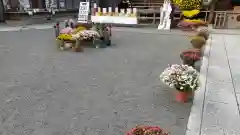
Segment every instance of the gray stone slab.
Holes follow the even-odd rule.
[[[240,75],[239,68],[235,66],[231,66],[232,77],[234,85],[235,91],[237,94],[240,94]]]
[[[234,104],[236,101],[235,93],[234,91],[233,84],[230,82],[211,82],[213,83],[208,82],[206,85],[206,93],[205,102],[214,101],[214,102],[225,103]]]
[[[204,107],[203,117],[202,130],[202,134],[200,135],[216,135],[235,134],[240,134],[239,129],[239,127],[240,119],[238,110],[237,105],[236,103],[227,104],[221,103],[211,102],[207,102]]]
[[[226,51],[224,44],[224,39],[222,35],[212,35],[212,39],[211,43],[212,43],[211,47],[211,51],[210,55],[211,57],[209,58],[214,60],[212,61],[218,61],[227,60],[226,56],[225,58],[226,54],[225,49]],[[222,57],[221,59],[218,57]],[[215,49],[216,48],[218,49]],[[222,59],[223,58],[225,59]]]
[[[240,48],[238,44],[240,40],[239,37],[240,36],[234,35],[225,35],[224,37],[226,49],[227,51],[229,63],[229,65],[231,69],[232,77],[235,87],[235,89],[236,93],[240,93],[240,73],[239,69],[240,67],[239,63],[240,61],[239,54]]]
[[[201,90],[196,92],[194,102],[189,119],[188,128],[186,135],[220,135],[231,134],[236,135],[240,134],[239,129],[239,125],[240,121],[238,106],[236,97],[233,83],[227,54],[226,50],[225,43],[224,35],[211,35],[212,42],[210,52],[210,57],[204,57],[205,62],[203,62],[203,67],[206,62],[210,63],[206,68],[204,76],[200,76],[200,80],[205,80],[202,82],[207,82]],[[204,90],[206,86],[206,91]]]
[[[225,47],[223,37],[222,35],[212,35],[212,42],[210,55],[209,62],[208,73],[208,77],[207,81],[210,82],[214,81],[227,82],[231,82],[231,76],[228,61]]]
[[[232,82],[232,78],[231,75],[230,70],[227,66],[226,68],[214,65],[209,65],[207,78],[208,78],[207,82],[211,82],[209,83],[217,81],[220,82]]]
[[[195,91],[195,94],[192,109],[191,107],[191,112],[189,118],[187,128],[186,135],[199,135],[201,131],[201,127],[202,117],[203,107],[205,95],[206,86],[208,69],[211,44],[211,40],[210,40],[209,40],[206,45],[204,49],[204,55],[202,59],[202,64],[200,72],[200,76],[199,77],[201,86],[200,86],[199,90]],[[210,38],[211,39],[211,35]]]
[[[236,134],[240,134],[239,129],[240,118],[239,114],[238,105],[235,93],[235,84],[232,79],[232,74],[231,69],[232,71],[231,63],[228,59],[228,55],[231,51],[232,44],[228,46],[229,41],[226,41],[224,35],[216,35],[212,37],[215,38],[217,45],[211,47],[211,55],[213,51],[213,53],[210,57],[210,61],[222,61],[217,63],[210,62],[208,73],[208,80],[206,86],[206,95],[203,114],[202,120],[202,124],[201,135],[215,135]],[[213,44],[214,45],[214,41]]]

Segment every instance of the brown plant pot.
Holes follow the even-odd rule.
[[[93,41],[89,40],[82,40],[81,43],[82,46],[89,46],[87,47],[93,46]]]
[[[205,45],[206,41],[204,37],[199,36],[199,37],[192,39],[191,42],[192,46],[196,49],[200,49]]]
[[[72,51],[79,52],[83,52],[84,50],[82,46],[81,41],[77,40],[76,40],[75,44],[72,49],[74,50]]]
[[[73,50],[75,52],[84,52],[84,49],[81,47],[74,47]]]
[[[176,90],[176,96],[175,94],[176,98],[176,101],[183,103],[185,103],[193,99],[194,93],[192,92],[182,92],[178,90]]]
[[[209,38],[209,32],[205,30],[202,30],[198,32],[197,35],[197,36],[201,36],[204,37],[205,40],[208,40]]]
[[[186,65],[194,67],[195,65],[195,61],[190,59],[187,59],[183,58],[183,64]]]

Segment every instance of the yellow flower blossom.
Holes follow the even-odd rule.
[[[182,12],[185,17],[191,18],[195,16],[200,13],[200,10],[192,10],[188,11],[184,11]]]
[[[57,39],[62,40],[73,40],[72,35],[68,34],[60,34],[57,38]]]
[[[204,24],[205,22],[203,20],[199,19],[184,19],[184,22],[191,22],[196,23],[200,23]]]

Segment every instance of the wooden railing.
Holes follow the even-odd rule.
[[[141,9],[154,8],[159,8],[164,4],[162,3],[132,3],[133,7],[136,8]]]
[[[215,11],[215,16],[214,21],[213,28],[217,29],[221,29],[226,27],[227,13],[226,11]]]
[[[152,24],[156,24],[158,19],[159,21],[160,19],[160,7],[164,6],[163,5],[163,2],[154,3],[150,2],[151,3],[138,2],[134,2],[136,3],[132,3],[133,7],[138,9],[138,19],[140,22],[143,21],[147,21],[147,20],[151,22]]]
[[[152,24],[156,24],[158,19],[159,21],[160,19],[160,8],[156,9],[138,9],[138,20],[140,21],[144,20],[148,20],[151,21],[152,19]]]

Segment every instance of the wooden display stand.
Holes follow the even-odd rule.
[[[91,21],[95,23],[108,24],[131,24],[133,25],[138,23],[137,18],[137,10],[136,8],[130,9],[130,8],[125,11],[124,9],[120,9],[120,13],[118,9],[119,8],[115,8],[115,12],[112,12],[112,7],[109,7],[107,11],[107,8],[102,8],[98,7],[97,9],[93,9],[97,12],[93,12],[92,16],[91,17]]]
[[[240,27],[240,6],[235,6],[233,11],[230,11],[226,13],[226,28],[231,29],[239,29]]]

